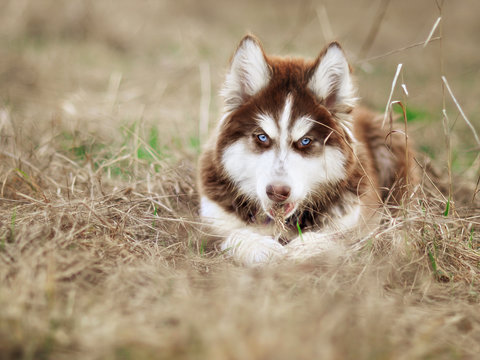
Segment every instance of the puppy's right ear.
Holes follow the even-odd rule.
[[[317,97],[329,110],[342,109],[350,109],[354,107],[356,101],[355,88],[351,78],[351,71],[344,53],[340,45],[336,42],[332,42],[323,50],[317,59],[314,72],[309,82],[309,87]]]
[[[231,65],[222,89],[221,94],[224,98],[226,110],[230,111],[236,108],[267,85],[271,76],[271,70],[268,64],[261,44],[258,39],[251,35],[247,35],[241,41],[231,61]]]

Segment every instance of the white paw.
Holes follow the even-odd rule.
[[[340,239],[333,233],[323,233],[307,232],[297,237],[288,243],[285,247],[287,257],[292,258],[306,258],[328,252],[341,252],[342,246],[339,242]]]
[[[284,247],[271,237],[258,234],[249,230],[237,230],[228,236],[221,246],[221,250],[224,251],[238,262],[248,266],[267,263],[274,258],[286,253]]]

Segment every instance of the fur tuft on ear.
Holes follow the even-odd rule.
[[[221,93],[224,99],[226,110],[229,111],[234,109],[241,105],[249,97],[255,94],[267,85],[270,79],[271,71],[269,66],[266,60],[264,52],[260,42],[253,35],[247,35],[241,41],[232,59],[230,69],[226,77]]]
[[[343,112],[351,110],[354,106],[356,101],[355,93],[356,91],[351,78],[350,68],[344,53],[340,45],[336,42],[332,42],[322,51],[317,60],[313,75],[309,81],[308,86],[327,108]]]

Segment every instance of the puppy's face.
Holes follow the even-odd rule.
[[[241,193],[260,204],[265,213],[272,217],[289,217],[300,206],[308,206],[308,199],[324,188],[346,178],[346,164],[350,148],[347,144],[353,140],[346,115],[353,104],[353,92],[348,65],[340,47],[335,43],[326,48],[315,62],[305,62],[301,60],[267,58],[257,40],[247,36],[241,43],[234,56],[223,92],[226,105],[226,113],[221,122],[217,146],[217,153],[226,173]],[[335,116],[339,111],[344,111],[341,117]]]

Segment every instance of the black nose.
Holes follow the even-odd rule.
[[[287,200],[290,194],[291,188],[287,185],[269,185],[266,187],[266,191],[267,195],[272,201],[277,202],[282,202]]]

